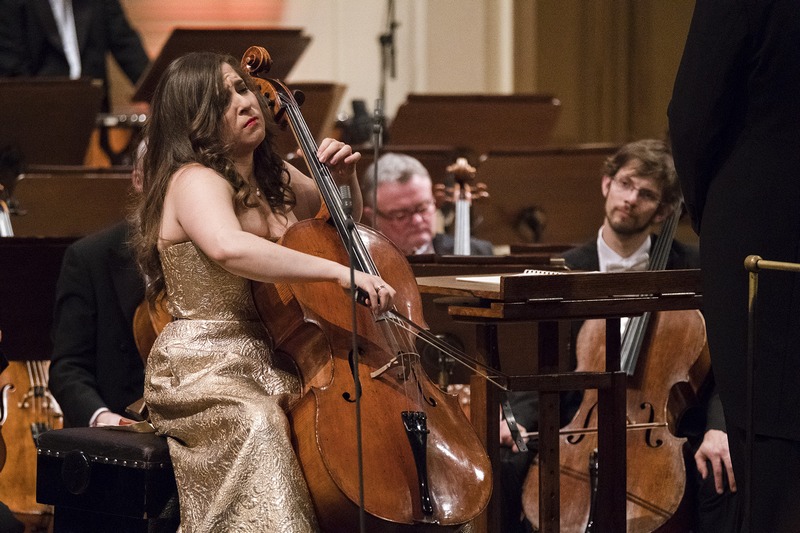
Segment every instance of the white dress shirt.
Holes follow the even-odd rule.
[[[73,10],[72,0],[49,0],[58,29],[70,69],[69,78],[76,79],[81,76],[81,63]]]

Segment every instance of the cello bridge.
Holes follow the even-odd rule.
[[[398,354],[381,367],[370,373],[371,378],[376,379],[393,368],[402,365],[402,370],[397,377],[403,381],[407,379],[410,371],[410,365],[408,359],[415,354],[408,352],[399,352]]]

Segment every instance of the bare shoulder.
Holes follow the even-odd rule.
[[[173,196],[177,198],[185,198],[200,196],[212,196],[218,199],[220,195],[233,196],[233,186],[215,170],[196,163],[192,163],[183,166],[173,173],[167,191],[167,197]]]

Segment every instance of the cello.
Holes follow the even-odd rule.
[[[37,503],[36,498],[36,483],[37,439],[44,431],[63,428],[63,416],[59,406],[48,387],[49,360],[28,360],[24,361],[12,361],[0,377],[3,407],[3,435],[7,443],[7,463],[0,476],[0,499],[15,513],[27,516],[27,521],[45,529],[53,518],[53,506]]]
[[[703,386],[711,367],[703,317],[697,309],[643,314],[629,319],[622,338],[621,369],[627,373],[626,434],[627,447],[626,508],[627,532],[632,533],[686,531],[686,475],[684,450],[687,439],[675,435],[681,417],[696,400],[699,389]],[[597,456],[597,390],[587,390],[577,412],[570,423],[562,429],[560,440],[561,531],[579,533],[595,531],[594,522],[597,468],[602,468],[602,458]],[[602,371],[605,367],[605,320],[590,320],[583,324],[576,340],[577,371]],[[525,480],[522,497],[523,511],[535,528],[539,521],[539,464],[535,459]],[[676,210],[666,221],[662,232],[651,253],[650,270],[665,269],[680,211]]]
[[[289,228],[279,241],[282,245],[309,254],[324,257],[382,277],[396,289],[395,309],[376,319],[367,308],[356,304],[336,283],[273,284],[252,282],[252,291],[258,312],[273,341],[273,351],[296,368],[302,383],[302,397],[288,414],[293,443],[323,531],[353,533],[362,524],[368,531],[395,532],[434,532],[458,530],[484,510],[491,494],[491,466],[483,446],[461,410],[456,397],[442,392],[425,374],[413,341],[417,335],[438,346],[442,342],[425,331],[421,300],[411,268],[402,253],[378,232],[351,222],[341,202],[340,194],[327,168],[316,159],[317,146],[302,117],[295,97],[280,81],[264,78],[272,60],[262,47],[250,47],[242,57],[242,65],[265,94],[276,122],[290,126],[323,198],[326,216],[300,221]],[[359,413],[367,429],[357,438]]]

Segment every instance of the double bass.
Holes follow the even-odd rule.
[[[696,404],[698,392],[705,382],[710,369],[710,360],[703,317],[697,309],[648,313],[629,319],[622,337],[621,369],[627,373],[626,436],[627,443],[626,516],[628,533],[686,531],[686,475],[684,449],[687,439],[675,435],[681,417],[691,405]],[[587,390],[577,412],[570,423],[560,431],[560,531],[578,533],[597,531],[594,526],[597,469],[602,467],[603,459],[597,455],[597,390]],[[605,320],[590,320],[583,324],[576,341],[577,371],[603,371],[605,367]],[[680,213],[677,209],[665,222],[662,232],[651,253],[649,270],[661,270],[665,268]],[[535,460],[525,480],[522,498],[525,515],[535,527],[539,521],[539,463]]]
[[[425,330],[421,300],[411,268],[402,253],[381,234],[352,222],[341,203],[340,193],[327,168],[316,159],[316,144],[303,120],[295,97],[280,81],[264,78],[272,60],[262,47],[250,47],[242,57],[242,67],[258,83],[267,98],[276,122],[290,126],[323,198],[326,216],[300,221],[289,228],[280,240],[281,245],[309,254],[324,257],[382,277],[396,289],[395,309],[376,319],[366,307],[357,304],[335,283],[278,284],[252,283],[256,307],[273,340],[274,354],[288,358],[298,371],[303,386],[302,397],[289,413],[293,443],[323,531],[353,533],[360,525],[373,532],[432,532],[457,530],[484,510],[491,493],[491,471],[488,456],[462,411],[456,397],[442,392],[424,373],[414,342],[417,336],[426,337],[433,345],[441,342]],[[359,420],[364,420],[359,439]]]

